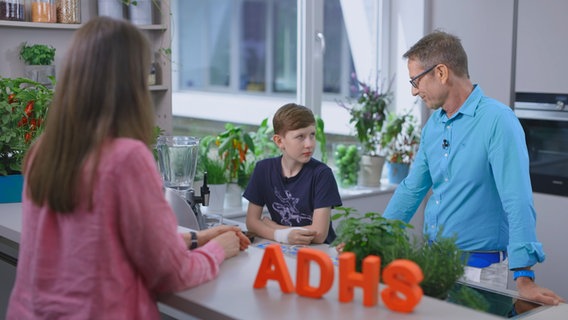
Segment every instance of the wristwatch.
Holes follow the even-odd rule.
[[[519,271],[514,271],[513,278],[516,281],[518,277],[527,277],[534,281],[535,278],[535,274],[533,270],[517,270]]]
[[[198,244],[197,233],[193,231],[190,231],[191,239],[191,243],[189,247],[190,250],[192,250],[198,247]]]

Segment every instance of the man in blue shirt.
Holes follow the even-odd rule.
[[[468,74],[467,56],[458,37],[439,31],[435,31],[421,39],[402,56],[408,59],[408,66],[413,95],[421,98],[429,109],[435,110],[423,129],[420,147],[408,177],[399,185],[384,213],[384,217],[409,222],[430,188],[432,192],[425,209],[424,231],[433,242],[437,236],[449,237],[457,236],[457,246],[471,254],[465,276],[468,280],[505,288],[508,275],[507,266],[514,271],[514,278],[521,296],[547,304],[557,304],[564,300],[550,290],[539,286],[534,281],[534,272],[529,268],[545,258],[542,248],[536,237],[536,216],[533,204],[529,171],[529,162],[523,130],[511,108],[495,100],[485,96],[480,86],[472,84]]]

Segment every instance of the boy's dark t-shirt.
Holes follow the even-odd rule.
[[[304,226],[312,224],[314,209],[325,207],[334,207],[342,205],[337,185],[331,169],[325,164],[313,158],[305,164],[296,176],[290,178],[282,177],[281,156],[262,160],[257,163],[243,196],[250,202],[260,206],[266,206],[273,221],[284,226]],[[329,231],[325,243],[331,243],[337,237],[330,222]]]

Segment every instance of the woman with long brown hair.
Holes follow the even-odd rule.
[[[23,219],[17,275],[8,310],[8,319],[54,318],[93,319],[159,319],[155,296],[160,293],[183,290],[214,278],[223,260],[236,255],[250,244],[238,228],[225,226],[197,232],[198,249],[187,250],[191,241],[189,234],[178,235],[176,218],[164,197],[161,179],[148,146],[151,142],[154,123],[154,113],[147,83],[151,54],[150,46],[143,33],[128,22],[100,17],[88,22],[75,33],[56,86],[53,102],[48,113],[45,131],[27,154],[24,169]]]

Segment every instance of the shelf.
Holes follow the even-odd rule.
[[[53,29],[62,29],[75,30],[79,28],[82,24],[73,24],[51,23],[28,22],[26,21],[12,21],[0,20],[0,27],[26,28],[30,28]]]
[[[152,91],[167,91],[169,88],[165,85],[151,85],[153,86],[149,86],[149,90]]]
[[[45,23],[22,21],[14,21],[0,20],[0,27],[25,28],[51,29],[70,30],[75,30],[81,27],[83,24],[73,24],[51,23]],[[138,25],[137,27],[142,30],[146,30],[153,31],[151,30],[160,31],[164,31],[168,28],[164,25],[160,24],[154,24],[150,25]]]

